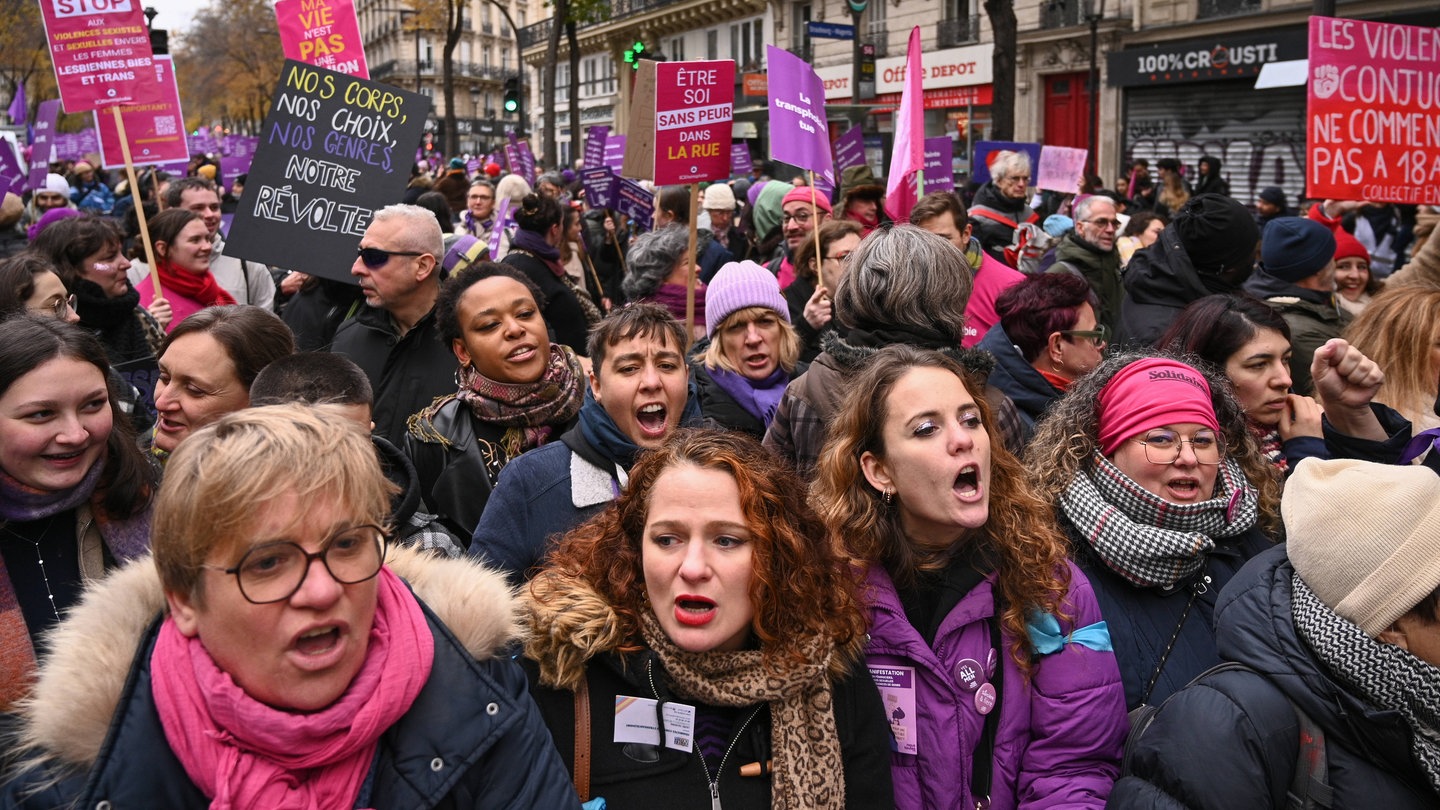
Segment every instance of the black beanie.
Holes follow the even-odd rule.
[[[1237,201],[1227,196],[1216,194],[1202,194],[1192,197],[1176,215],[1172,223],[1193,265],[1198,272],[1214,274],[1229,268],[1248,266],[1253,260],[1256,246],[1260,239],[1259,229],[1250,212]]]
[[[1262,267],[1266,274],[1293,284],[1321,272],[1332,260],[1336,251],[1336,238],[1330,229],[1317,221],[1300,217],[1277,217],[1266,225],[1262,246]]]

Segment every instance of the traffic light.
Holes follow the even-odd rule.
[[[505,87],[503,105],[504,111],[508,114],[518,114],[522,105],[520,79],[518,76],[513,76],[505,80]]]

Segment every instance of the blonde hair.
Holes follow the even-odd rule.
[[[1387,289],[1376,295],[1357,318],[1345,329],[1344,338],[1378,364],[1386,377],[1372,401],[1392,407],[1413,423],[1434,423],[1439,369],[1431,361],[1431,352],[1440,336],[1440,286],[1426,284]]]
[[[778,358],[779,366],[788,373],[793,373],[799,357],[801,347],[799,338],[793,326],[773,309],[762,306],[750,306],[735,311],[722,320],[715,330],[715,335],[710,342],[703,356],[703,362],[707,369],[721,369],[734,373],[740,373],[739,369],[724,353],[720,333],[735,321],[751,321],[766,315],[776,316],[779,327]]]
[[[252,408],[229,414],[189,436],[169,459],[153,513],[151,541],[155,564],[165,591],[202,598],[200,571],[215,550],[237,545],[279,498],[292,495],[301,505],[333,497],[353,514],[356,522],[385,526],[390,510],[390,497],[398,489],[385,478],[372,442],[363,427],[334,406],[289,404]],[[304,509],[297,509],[296,524],[303,520]]]

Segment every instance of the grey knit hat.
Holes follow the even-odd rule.
[[[1349,459],[1305,459],[1285,484],[1281,510],[1287,532],[1287,553],[1297,573],[1326,605],[1374,638],[1440,586],[1440,476],[1425,466],[1393,466]]]

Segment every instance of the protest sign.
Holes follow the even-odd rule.
[[[430,104],[427,96],[291,60],[286,60],[249,174],[243,206],[237,211],[226,246],[227,255],[290,268],[334,280],[353,282],[350,272],[358,243],[376,210],[402,197],[410,148],[420,140]]]
[[[709,61],[665,62],[656,65],[654,182],[658,185],[682,184],[728,178],[732,129],[735,63],[731,60]]]
[[[610,130],[609,126],[596,125],[588,128],[586,132],[586,138],[584,150],[584,166],[589,167],[598,167],[604,164],[606,148],[606,143]]]
[[[22,157],[18,149],[18,145],[7,138],[0,138],[0,194],[7,193],[12,193],[19,196],[24,194],[27,177],[27,170],[22,164]]]
[[[32,189],[41,188],[44,184],[49,164],[54,156],[54,145],[55,127],[61,104],[57,98],[41,102],[38,107],[31,150],[28,185]]]
[[[767,63],[769,67],[770,158],[814,172],[833,186],[835,174],[825,110],[824,84],[809,64],[789,52],[767,44]]]
[[[351,0],[277,0],[275,11],[284,54],[287,58],[361,78],[369,77],[355,6]]]
[[[1307,114],[1307,197],[1433,205],[1440,204],[1440,29],[1346,19],[1311,16],[1309,31],[1309,92]]]
[[[620,178],[615,185],[615,199],[612,207],[617,211],[627,216],[643,230],[650,229],[653,219],[653,195],[639,183],[630,179]]]
[[[627,141],[626,136],[610,134],[606,139],[603,160],[603,164],[614,172],[618,174],[622,171],[624,157]]]
[[[1089,150],[1045,145],[1041,148],[1039,161],[1034,172],[1034,184],[1038,189],[1056,191],[1066,193],[1078,193],[1085,171]]]
[[[1042,146],[1038,143],[1001,141],[976,141],[974,145],[971,176],[974,181],[981,184],[989,182],[991,178],[989,170],[990,157],[993,153],[1001,151],[1022,151],[1028,155],[1033,170],[1038,165]]]
[[[954,141],[946,135],[933,138],[927,138],[923,140],[924,160],[923,168],[924,190],[928,193],[954,190],[953,159]]]
[[[864,136],[862,128],[858,126],[853,126],[837,139],[834,144],[834,168],[838,175],[848,168],[865,164]]]
[[[509,197],[501,197],[494,215],[494,223],[489,238],[488,247],[490,256],[494,257],[498,255],[502,237],[514,219],[511,215],[512,201]]]
[[[583,168],[580,172],[580,177],[585,193],[587,204],[592,208],[607,208],[613,206],[615,198],[615,186],[617,178],[609,167],[605,166]]]
[[[139,0],[39,0],[60,97],[66,112],[72,114],[108,106],[151,102],[156,88],[156,76],[148,29]]]
[[[534,158],[527,141],[520,140],[513,130],[507,133],[507,141],[504,147],[507,165],[510,172],[519,175],[532,185],[536,182]]]
[[[748,175],[752,168],[753,160],[750,153],[748,143],[732,143],[730,160],[731,164],[730,170],[732,176],[743,176]]]
[[[161,99],[152,103],[122,107],[120,113],[129,142],[132,165],[148,165],[188,160],[189,154],[184,128],[184,119],[172,60],[167,56],[157,56],[154,61],[160,76]],[[93,113],[100,141],[101,163],[108,168],[124,167],[123,149],[120,143],[119,125],[111,111]]]

